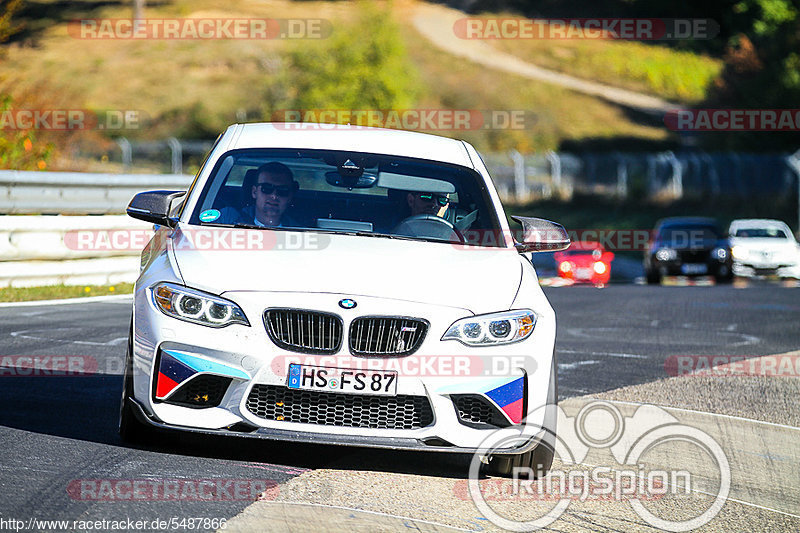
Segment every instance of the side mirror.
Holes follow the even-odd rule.
[[[544,219],[528,217],[521,217],[511,216],[512,219],[518,222],[522,225],[522,240],[515,245],[519,253],[565,250],[570,246],[571,242],[568,234],[564,227],[556,223]]]
[[[160,225],[171,227],[175,226],[177,219],[169,216],[172,201],[186,194],[186,191],[170,191],[158,190],[141,192],[135,195],[129,204],[126,211],[130,217]]]

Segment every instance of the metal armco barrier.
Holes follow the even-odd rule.
[[[121,215],[110,216],[0,216],[0,287],[13,286],[17,287],[62,284],[110,284],[135,281],[138,276],[140,251],[152,235],[153,225]]]
[[[165,174],[161,175],[137,174],[100,174],[69,172],[0,171],[0,214],[123,214],[130,199],[138,192],[150,189],[187,189],[194,177],[188,175]]]

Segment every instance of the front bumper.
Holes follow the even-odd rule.
[[[498,431],[509,436],[532,435],[525,446],[492,453],[519,453],[536,447],[542,431],[546,431],[556,407],[553,352],[555,333],[555,319],[551,309],[536,309],[539,316],[533,334],[524,341],[495,348],[471,348],[454,341],[439,341],[445,330],[454,321],[465,316],[465,310],[397,301],[387,303],[397,315],[423,317],[431,322],[431,329],[417,352],[394,361],[410,363],[416,358],[466,358],[484,367],[495,365],[490,375],[439,375],[438,370],[431,375],[398,375],[397,394],[427,398],[433,411],[433,422],[423,427],[408,429],[346,427],[261,418],[247,408],[247,400],[254,386],[286,387],[286,361],[303,362],[308,355],[284,351],[270,341],[263,324],[253,319],[263,313],[264,294],[238,294],[233,298],[251,319],[251,327],[235,325],[217,330],[168,318],[153,307],[150,299],[136,292],[133,349],[133,384],[135,407],[144,422],[157,427],[218,435],[232,435],[302,442],[364,446],[381,448],[474,453],[488,436]],[[234,370],[232,382],[217,406],[196,408],[156,400],[157,355],[164,350],[190,352]],[[454,395],[466,394],[483,395],[492,388],[521,378],[525,379],[524,408],[530,413],[523,424],[509,424],[503,428],[468,425],[460,418],[453,400]],[[320,295],[271,293],[268,297],[271,305],[336,312],[344,316],[347,312],[335,307],[337,301],[353,295],[325,295],[333,303],[327,310],[320,303]],[[386,314],[387,301],[357,296],[360,315]],[[345,346],[324,365],[350,369],[349,364],[336,361],[355,360]]]
[[[478,447],[473,448],[449,446],[443,446],[438,439],[421,439],[397,437],[385,437],[321,434],[261,427],[244,428],[236,425],[215,429],[191,427],[165,423],[153,415],[148,415],[142,404],[136,399],[128,398],[126,399],[134,415],[140,422],[154,428],[167,431],[181,431],[200,435],[253,438],[309,444],[352,446],[396,450],[411,450],[471,454],[486,452]],[[513,448],[492,450],[492,455],[518,454],[527,452],[537,447],[542,440],[549,434],[549,430],[542,429],[518,446]]]

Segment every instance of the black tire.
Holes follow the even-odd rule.
[[[496,476],[507,477],[513,476],[515,468],[529,468],[533,473],[533,479],[538,479],[545,476],[551,468],[554,456],[554,451],[548,441],[555,445],[557,426],[556,428],[558,395],[557,353],[554,349],[549,382],[547,401],[548,407],[545,415],[544,426],[547,430],[539,444],[532,450],[521,454],[501,455],[492,455],[489,459],[489,464],[483,469],[487,474]]]
[[[734,276],[732,272],[728,272],[727,274],[715,276],[715,282],[718,284],[728,284],[733,282]]]
[[[133,376],[132,339],[133,332],[131,320],[131,328],[129,335],[123,379],[123,384],[120,407],[119,424],[118,428],[121,439],[125,442],[136,444],[144,444],[150,442],[153,435],[153,430],[148,426],[142,423],[136,416],[131,405],[133,393]]]
[[[536,448],[528,452],[522,454],[504,455],[495,455],[491,457],[489,464],[486,469],[488,474],[496,476],[507,477],[511,477],[514,473],[514,468],[528,468],[532,470],[533,474],[533,479],[538,479],[545,476],[550,469],[553,461],[554,453],[548,444],[541,442]]]
[[[661,278],[660,274],[656,271],[647,271],[646,274],[646,279],[648,284],[653,285],[660,284],[661,282]]]

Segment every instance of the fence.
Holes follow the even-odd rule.
[[[792,195],[796,191],[800,172],[800,150],[794,154],[705,153],[700,151],[649,153],[590,153],[578,154],[549,152],[541,155],[522,155],[516,152],[505,154],[485,154],[484,159],[504,200],[525,201],[538,198],[560,197],[569,199],[575,192],[621,197],[680,199],[684,197],[738,197],[744,199],[756,196],[771,197]]]
[[[800,150],[794,154],[707,153],[698,151],[651,153],[591,153],[577,154],[549,152],[542,154],[488,153],[483,156],[503,201],[526,201],[538,198],[560,197],[566,199],[577,193],[646,198],[718,197],[731,196],[745,199],[760,196],[772,198],[796,194],[800,217]],[[34,214],[117,215],[123,213],[128,202],[136,192],[149,189],[186,189],[193,177],[180,173],[187,152],[195,153],[211,144],[200,142],[129,143],[120,139],[123,161],[128,168],[141,157],[149,163],[166,159],[174,174],[92,174],[65,172],[0,171],[0,214]],[[119,257],[110,257],[106,254],[80,254],[64,247],[63,236],[67,229],[122,229],[136,222],[123,216],[86,217],[0,217],[0,285],[40,285],[46,283],[110,283],[135,279],[138,263],[135,252]],[[172,149],[164,156],[164,145]]]

